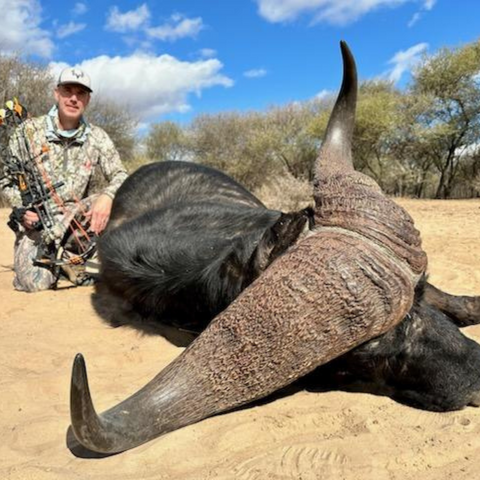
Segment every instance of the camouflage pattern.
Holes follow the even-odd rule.
[[[48,121],[50,116],[46,115],[41,117],[26,120],[14,133],[9,143],[11,153],[21,159],[36,158],[40,168],[44,169],[46,176],[57,182],[62,180],[65,184],[56,190],[64,203],[73,203],[85,197],[91,177],[98,165],[109,183],[102,192],[113,198],[117,190],[126,178],[127,174],[113,143],[104,130],[93,125],[86,124],[83,128],[87,130],[72,138],[64,138],[50,135]],[[14,184],[3,184],[3,191],[12,206],[21,206],[21,198],[18,190]],[[54,212],[61,213],[55,202],[50,199],[50,205]],[[28,148],[30,152],[26,151],[25,143],[22,138],[23,134],[28,140]],[[47,152],[41,152],[45,147]]]
[[[96,168],[100,168],[108,183],[99,194],[106,194],[113,198],[117,190],[128,175],[113,143],[104,130],[82,120],[80,128],[72,135],[66,137],[59,131],[56,117],[51,116],[53,110],[47,115],[26,120],[17,129],[10,138],[9,147],[11,154],[25,161],[33,157],[45,178],[50,179],[55,183],[63,182],[62,186],[54,188],[61,200],[48,199],[48,204],[57,222],[49,232],[27,231],[21,227],[17,235],[14,251],[14,289],[31,292],[51,288],[57,281],[58,273],[48,268],[33,264],[42,245],[53,243],[58,244],[65,234],[71,221],[82,209],[87,210],[95,197],[90,196],[81,201],[88,194],[90,181]],[[9,179],[9,172],[5,171],[6,176],[0,186],[13,207],[22,205],[20,193],[16,185]]]
[[[54,268],[48,265],[38,265],[45,244],[43,231],[28,230],[21,226],[16,235],[14,250],[14,277],[13,284],[15,289],[20,291],[33,292],[49,289],[55,286],[61,273],[75,285],[88,285],[87,278],[92,278],[86,273],[84,265],[76,265]],[[98,198],[97,193],[73,205],[62,215],[57,215],[55,219],[58,230],[63,232],[62,239],[67,234],[73,218],[81,216],[85,212],[89,210],[93,202]],[[73,255],[69,251],[59,248],[57,254],[57,259],[67,259]]]
[[[57,277],[51,269],[47,267],[33,265],[36,259],[42,242],[41,236],[41,232],[35,231],[22,231],[17,233],[14,249],[14,276],[13,285],[16,290],[30,292],[45,290],[51,288],[57,282]]]

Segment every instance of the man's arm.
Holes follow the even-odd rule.
[[[103,131],[101,142],[99,164],[102,171],[108,182],[107,186],[94,203],[91,209],[88,213],[91,217],[91,228],[93,232],[99,234],[104,230],[110,216],[114,196],[116,192],[128,175],[126,170],[121,161],[119,154],[109,136]]]
[[[105,177],[109,183],[102,193],[114,198],[115,194],[118,189],[128,176],[127,172],[121,161],[120,156],[111,139],[104,131],[103,133],[101,152],[99,163],[100,167]]]
[[[93,232],[98,235],[104,230],[108,222],[110,215],[112,207],[113,199],[109,195],[105,194],[101,194],[95,201],[92,205],[91,209],[85,213],[86,218],[90,217],[90,227]]]

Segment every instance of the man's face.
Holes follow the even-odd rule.
[[[60,85],[55,89],[55,96],[58,106],[60,117],[66,119],[73,121],[78,122],[83,114],[90,100],[90,92],[82,86],[74,84],[66,84]]]

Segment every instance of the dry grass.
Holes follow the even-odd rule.
[[[298,210],[306,207],[312,204],[313,200],[312,187],[311,183],[305,180],[299,180],[288,174],[274,177],[254,192],[256,196],[260,198],[269,208],[277,209],[285,212]]]

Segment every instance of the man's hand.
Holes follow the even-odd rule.
[[[85,213],[85,217],[90,218],[91,229],[95,234],[99,235],[105,228],[109,219],[111,211],[113,201],[111,197],[105,194],[101,194],[96,200],[89,211]]]
[[[37,222],[39,222],[39,217],[36,212],[34,212],[30,210],[26,210],[26,211],[22,219],[22,223],[24,227],[28,230],[32,230]]]

